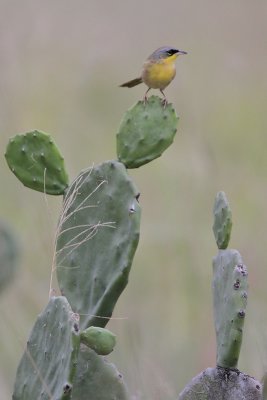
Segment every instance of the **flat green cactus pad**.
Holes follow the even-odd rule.
[[[19,249],[18,248],[17,240],[14,234],[11,229],[7,224],[0,220],[0,292],[6,287],[13,278],[17,267],[17,262]]]
[[[208,368],[192,379],[192,381],[186,385],[185,389],[180,394],[178,400],[252,400],[262,400],[262,387],[260,383],[252,377],[237,370],[232,370],[221,368]]]
[[[37,400],[67,400],[71,398],[73,380],[75,375],[80,341],[78,329],[77,321],[65,297],[52,297],[49,302],[46,308],[39,316],[33,328],[24,353],[17,370],[13,400],[28,400],[32,399]]]
[[[97,355],[94,351],[82,345],[80,351],[79,355],[77,371],[73,387],[72,400],[129,400],[130,398],[121,374],[119,373],[114,365],[110,363],[102,356]]]
[[[65,195],[62,215],[59,222],[56,247],[56,267],[58,280],[61,291],[68,299],[74,312],[80,313],[80,325],[83,330],[91,325],[103,327],[106,325],[118,298],[128,282],[128,276],[139,238],[140,216],[140,208],[137,200],[138,192],[127,172],[124,165],[115,161],[109,161],[82,172],[71,185]]]
[[[141,101],[137,102],[133,107],[126,112],[121,122],[117,136],[117,154],[118,160],[125,164],[126,168],[137,168],[147,163],[160,156],[172,143],[177,130],[178,118],[171,104],[169,104],[164,108],[162,105],[162,100],[156,96],[150,96],[146,104]]]
[[[232,225],[232,215],[228,200],[224,192],[221,191],[217,193],[215,200],[213,212],[214,214],[214,219],[213,230],[216,242],[219,249],[226,249],[230,240]]]
[[[246,266],[243,264],[241,256],[238,250],[220,250],[217,255],[213,260],[213,304],[215,327],[217,343],[217,365],[226,368],[236,368],[238,361],[242,340],[244,320],[245,320],[245,312],[247,303],[248,277]]]
[[[64,160],[52,139],[51,136],[43,132],[35,130],[24,134],[17,135],[10,139],[5,155],[9,168],[25,186],[38,191],[54,195],[62,195],[68,184],[68,178],[64,164]]]

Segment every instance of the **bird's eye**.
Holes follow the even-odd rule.
[[[171,56],[176,53],[177,53],[177,50],[173,49],[171,49],[167,51],[167,53],[170,57]]]

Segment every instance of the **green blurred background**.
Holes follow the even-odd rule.
[[[216,248],[211,228],[213,200],[218,189],[226,192],[232,208],[234,223],[231,247],[239,249],[249,270],[250,290],[244,338],[239,365],[240,369],[260,379],[267,366],[267,263],[266,258],[267,228],[267,156],[267,0],[203,1],[181,0],[113,1],[57,0],[0,0],[0,187],[0,217],[6,218],[16,231],[23,251],[19,271],[14,282],[0,297],[0,391],[2,400],[10,399],[16,368],[32,325],[48,299],[54,234],[62,199],[44,195],[24,188],[8,169],[4,159],[5,147],[10,136],[36,128],[51,133],[65,157],[71,180],[83,167],[116,157],[115,136],[121,118],[126,109],[143,96],[145,89],[143,85],[130,90],[118,88],[119,84],[138,76],[144,59],[155,49],[163,45],[172,45],[190,53],[177,61],[177,78],[165,92],[181,117],[175,142],[162,157],[139,169],[129,171],[141,191],[142,221],[140,242],[133,265],[128,286],[118,303],[113,316],[126,319],[115,319],[107,326],[118,335],[118,344],[111,357],[123,374],[135,399],[174,400],[187,381],[203,369],[215,365],[215,344],[211,300],[211,264]]]

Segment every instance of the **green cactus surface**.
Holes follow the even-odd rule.
[[[171,104],[169,104],[165,107],[162,106],[162,100],[156,96],[150,96],[146,104],[141,101],[137,102],[133,107],[126,112],[121,122],[117,136],[117,154],[118,160],[125,164],[126,168],[137,168],[147,163],[160,156],[172,143],[177,130],[178,118]]]
[[[83,343],[95,351],[98,355],[106,355],[110,354],[113,350],[116,344],[116,336],[110,331],[104,328],[90,326],[90,327],[83,331],[80,335],[82,344]]]
[[[236,368],[237,366],[242,340],[243,329],[247,299],[248,283],[247,279],[248,277],[247,270],[238,251],[230,250],[219,250],[218,254],[213,260],[213,304],[215,327],[217,343],[217,365],[226,368]]]
[[[0,221],[0,292],[11,282],[14,276],[15,272],[17,268],[18,260],[18,256],[19,250],[17,240],[11,228],[4,221]]]
[[[263,391],[263,396],[262,400],[267,400],[267,374],[266,371],[262,379]]]
[[[262,400],[262,387],[260,383],[252,377],[237,370],[233,370],[222,368],[208,368],[192,379],[192,380],[184,389],[180,394],[178,400]]]
[[[68,184],[68,178],[64,164],[64,160],[52,139],[51,136],[43,132],[35,130],[35,131],[17,135],[10,139],[5,155],[9,168],[25,186],[38,191],[54,195],[62,195]]]
[[[81,347],[79,355],[77,371],[73,387],[72,400],[128,400],[130,399],[129,395],[121,374],[119,373],[114,365],[110,363],[102,356],[97,355],[94,351],[85,346],[81,345]]]
[[[49,302],[45,310],[39,315],[30,335],[26,348],[18,367],[16,377],[13,400],[27,400],[31,399],[38,400],[66,400],[71,399],[73,381],[76,370],[80,340],[77,318],[73,313],[65,297],[52,297]]]
[[[90,326],[97,326],[104,327],[107,323],[119,296],[127,284],[130,269],[139,238],[140,214],[140,208],[137,200],[139,193],[128,174],[124,165],[116,161],[108,161],[82,172],[71,185],[65,195],[62,214],[59,223],[56,244],[56,267],[58,280],[61,291],[68,299],[74,312],[80,313],[80,328],[84,329]]]
[[[215,200],[213,212],[214,214],[214,219],[213,230],[216,242],[219,249],[226,249],[228,245],[230,239],[232,226],[232,215],[228,200],[227,199],[225,193],[221,191],[217,193]]]

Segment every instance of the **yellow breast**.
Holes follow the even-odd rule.
[[[164,90],[174,78],[176,73],[175,65],[175,61],[176,57],[174,58],[173,56],[166,59],[162,59],[157,61],[153,61],[149,60],[144,63],[142,75],[142,79],[145,84],[150,88],[159,89]]]

